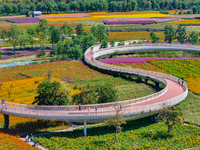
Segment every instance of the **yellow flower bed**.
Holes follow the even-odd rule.
[[[19,103],[28,104],[32,104],[33,100],[34,102],[34,97],[37,96],[36,90],[38,86],[44,79],[44,77],[35,77],[37,78],[33,78],[22,80],[16,80],[14,81],[4,82],[2,86],[1,87],[0,98],[1,100],[4,99],[9,102]],[[77,89],[77,90],[72,91],[71,95],[77,94],[80,93],[80,90]],[[59,79],[52,77],[52,80],[56,81],[60,80]],[[9,96],[9,92],[10,94],[10,99]],[[72,86],[74,85],[69,85]]]
[[[174,22],[168,23],[169,24],[200,24],[200,20],[198,19],[184,19],[186,20],[182,20]]]

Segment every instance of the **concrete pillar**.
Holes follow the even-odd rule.
[[[84,125],[84,136],[87,136],[87,124],[85,120]]]
[[[4,113],[4,128],[7,129],[9,128],[9,115],[5,115]]]

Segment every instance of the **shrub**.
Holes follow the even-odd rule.
[[[35,56],[38,57],[45,56],[45,51],[42,51],[40,52]]]
[[[101,46],[101,48],[107,48],[108,46],[108,44],[106,40],[103,40]]]
[[[115,46],[115,40],[111,40],[111,44],[110,42],[112,48],[113,47]]]
[[[168,14],[170,13],[166,10],[160,10],[160,13],[164,14]]]

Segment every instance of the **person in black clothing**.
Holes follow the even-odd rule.
[[[81,110],[81,105],[79,103],[79,110]]]

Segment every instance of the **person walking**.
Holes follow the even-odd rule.
[[[33,142],[33,134],[31,134],[30,139],[31,142]]]
[[[79,103],[79,110],[81,110],[81,105]]]
[[[95,107],[95,110],[97,116],[97,107]]]
[[[27,133],[27,136],[25,138],[26,142],[29,142],[29,135]]]

